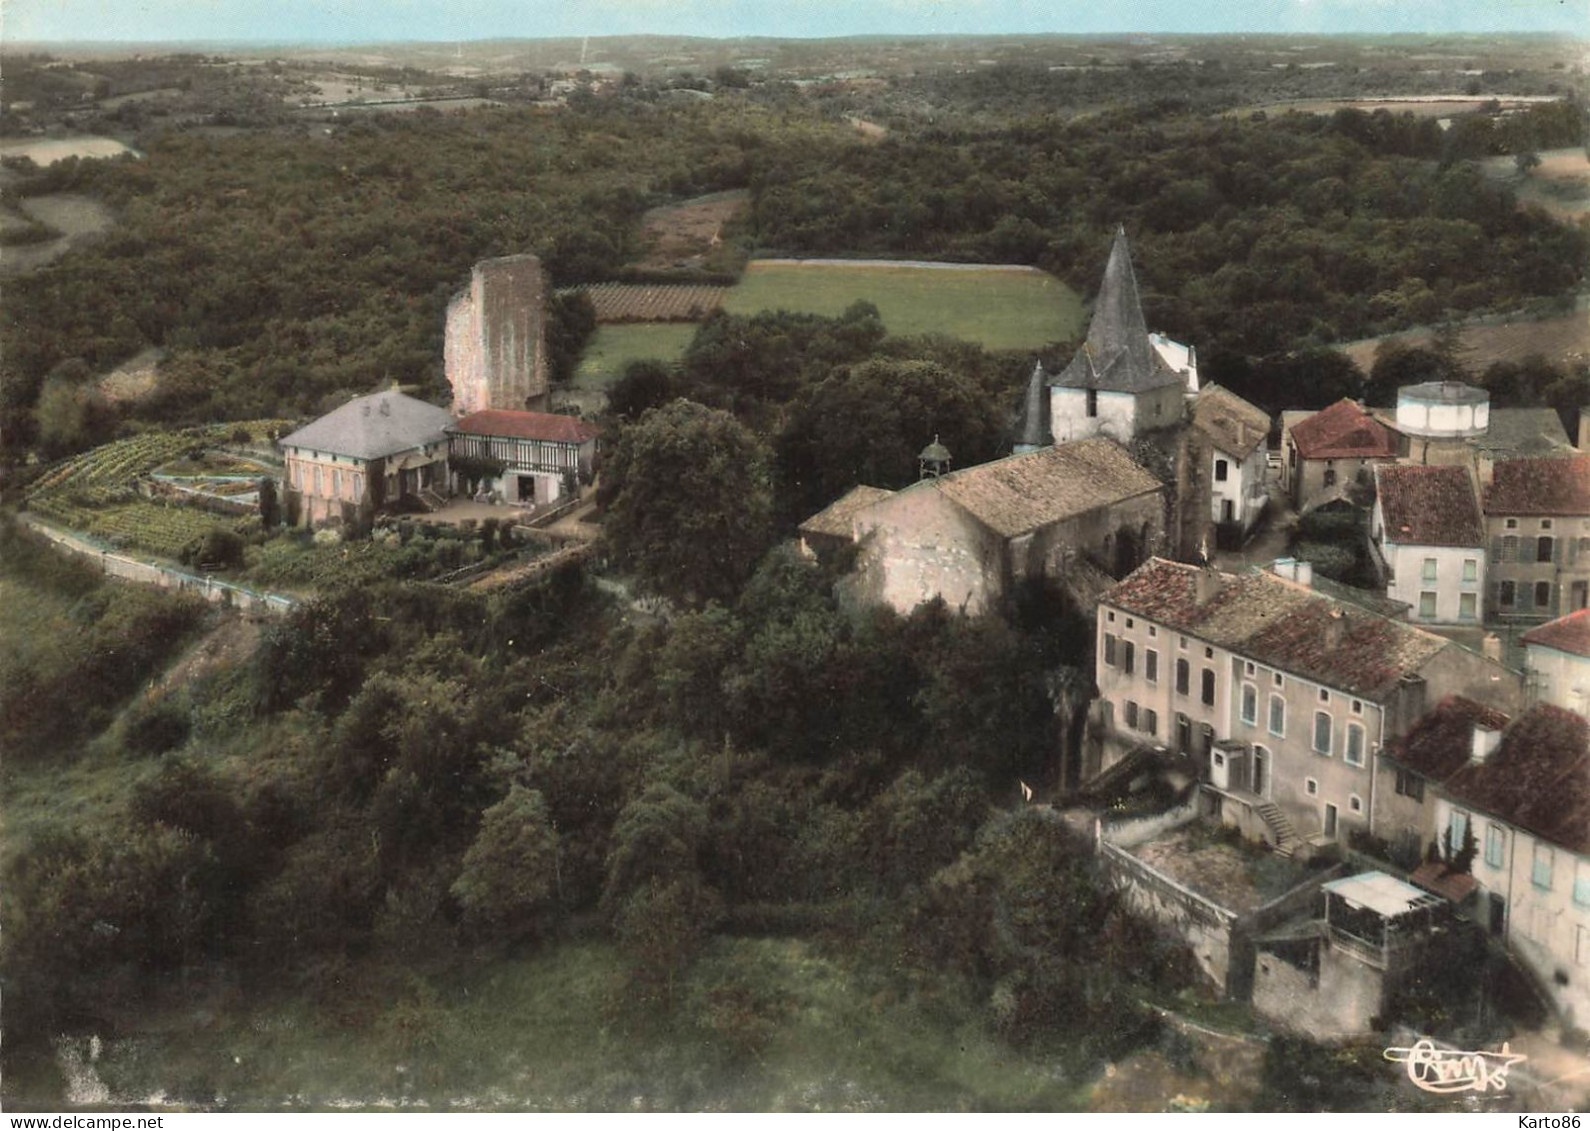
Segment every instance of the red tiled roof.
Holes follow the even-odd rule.
[[[1408,877],[1414,885],[1442,896],[1454,903],[1461,903],[1479,884],[1470,873],[1449,872],[1445,863],[1437,861],[1422,864]]]
[[[1582,609],[1568,615],[1532,629],[1523,635],[1522,639],[1525,644],[1539,645],[1582,656],[1590,657],[1590,609]]]
[[[1416,671],[1449,645],[1447,641],[1408,624],[1329,599],[1308,588],[1265,572],[1233,574],[1208,571],[1203,579],[1204,599],[1199,601],[1199,568],[1154,558],[1100,597],[1102,602],[1190,634],[1276,668],[1375,701],[1384,701],[1395,691],[1401,678]]]
[[[1493,482],[1485,488],[1485,509],[1488,514],[1561,515],[1590,515],[1590,454],[1566,458],[1526,458],[1500,461],[1495,464]]]
[[[599,429],[592,423],[568,416],[525,411],[503,410],[484,410],[464,416],[445,429],[452,433],[578,444],[591,440],[598,435]]]
[[[1291,429],[1291,435],[1301,458],[1308,459],[1347,458],[1394,458],[1398,453],[1397,440],[1392,431],[1373,418],[1364,407],[1349,399],[1345,398],[1300,422]]]
[[[1382,465],[1376,467],[1376,486],[1384,524],[1384,536],[1387,541],[1403,545],[1473,547],[1484,545],[1484,528],[1473,482],[1467,469],[1461,466],[1398,466]]]
[[[1541,703],[1530,708],[1507,729],[1497,750],[1480,765],[1466,763],[1443,782],[1443,788],[1454,801],[1475,807],[1575,852],[1590,853],[1590,720],[1553,705]]]
[[[1418,720],[1408,732],[1388,745],[1387,753],[1403,766],[1435,781],[1441,782],[1469,762],[1473,729],[1477,724],[1493,730],[1502,730],[1509,720],[1507,715],[1460,696],[1448,696]]]

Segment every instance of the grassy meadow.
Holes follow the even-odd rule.
[[[823,262],[800,264],[777,261],[752,261],[723,305],[732,314],[749,315],[765,310],[782,310],[837,316],[857,300],[874,302],[890,335],[899,336],[939,333],[975,342],[990,350],[1028,350],[1076,335],[1086,314],[1080,296],[1059,280],[1037,269],[934,267],[903,265],[880,266]]]

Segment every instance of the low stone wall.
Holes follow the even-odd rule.
[[[1201,969],[1225,993],[1231,978],[1232,936],[1238,916],[1158,871],[1105,838],[1099,846],[1105,869],[1121,890],[1129,909],[1172,930],[1190,946]]]
[[[192,574],[173,567],[158,565],[129,557],[99,545],[84,537],[66,532],[28,516],[22,516],[23,523],[58,548],[94,563],[107,575],[129,581],[197,595],[210,602],[252,613],[285,614],[295,606],[297,599],[280,594],[263,593],[227,582]]]

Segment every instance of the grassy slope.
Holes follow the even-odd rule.
[[[149,1013],[139,1036],[108,1039],[95,1071],[115,1103],[158,1093],[196,1103],[204,1093],[225,1095],[232,1109],[418,1106],[444,1110],[714,1110],[1069,1109],[1086,1103],[1086,1092],[1061,1065],[1005,1050],[981,1033],[970,1001],[898,999],[864,965],[822,956],[809,944],[789,939],[718,939],[678,991],[672,1014],[635,1006],[626,992],[621,960],[606,943],[565,943],[431,982],[396,973],[386,994],[372,987],[343,1001],[294,998],[242,1008],[189,1003]],[[777,1027],[759,1051],[747,1052],[697,1022],[705,991],[729,980],[777,1002]],[[201,1029],[184,1016],[200,1014],[207,1020]]]
[[[903,267],[801,266],[752,262],[728,296],[724,308],[735,315],[782,309],[834,316],[859,299],[875,303],[890,334],[900,336],[942,332],[996,350],[1030,349],[1074,336],[1083,323],[1084,311],[1079,296],[1059,280],[1041,273],[991,270],[953,270]]]
[[[606,324],[599,326],[586,348],[575,374],[573,387],[583,390],[603,390],[621,375],[628,364],[638,360],[655,359],[670,363],[681,357],[698,328],[694,323],[628,323],[624,324]]]

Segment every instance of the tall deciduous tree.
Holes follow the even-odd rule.
[[[651,411],[620,436],[605,471],[608,512],[606,531],[613,553],[633,567],[642,589],[693,605],[733,596],[771,540],[772,503],[766,446],[729,414],[685,400]]]
[[[559,841],[542,794],[515,784],[505,798],[484,812],[479,832],[464,858],[461,873],[451,888],[469,923],[500,929],[521,925],[543,905],[556,889]]]
[[[805,395],[776,445],[781,502],[796,519],[824,505],[858,483],[889,488],[905,487],[918,477],[918,453],[937,436],[954,455],[957,466],[969,466],[1002,455],[1009,406],[993,403],[976,381],[935,362],[922,360],[873,360],[835,372]]]

